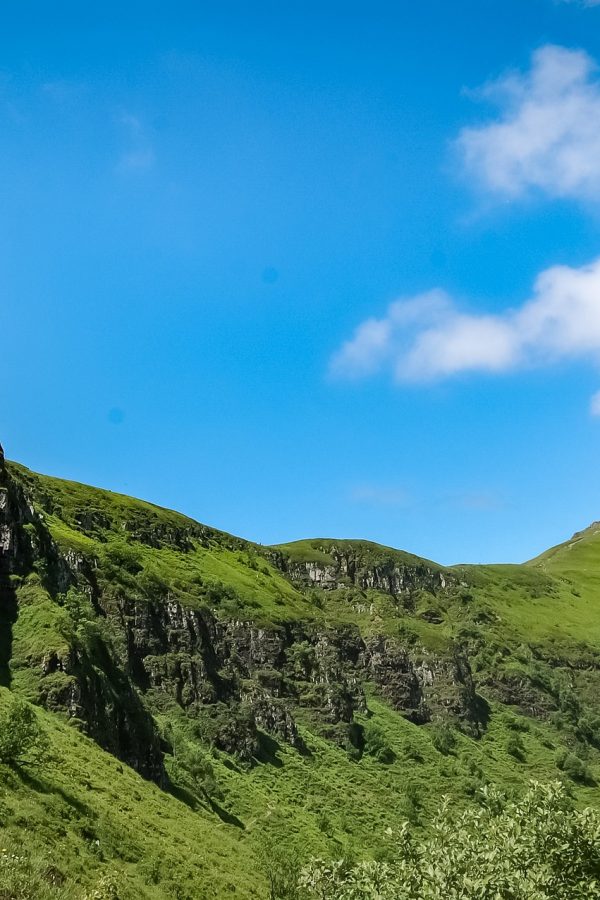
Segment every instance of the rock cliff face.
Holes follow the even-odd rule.
[[[483,725],[483,718],[467,656],[458,650],[448,656],[443,657],[427,652],[410,652],[397,642],[384,637],[379,637],[369,642],[369,664],[374,682],[391,705],[416,724],[423,724],[435,718],[451,717],[466,730],[477,734]]]
[[[399,596],[415,589],[422,589],[435,592],[446,587],[448,575],[424,564],[400,565],[392,559],[382,558],[379,562],[369,565],[354,552],[334,546],[327,546],[327,555],[333,559],[330,565],[313,561],[298,562],[280,555],[275,559],[278,565],[295,582],[306,585],[312,585],[328,590],[340,588],[351,584],[363,590],[372,589]]]
[[[195,717],[204,709],[224,704],[235,712],[243,704],[247,711],[244,728],[238,720],[234,736],[226,729],[215,736],[217,746],[247,757],[257,755],[259,729],[304,751],[294,717],[296,709],[308,709],[324,726],[353,723],[355,713],[367,711],[363,683],[371,680],[398,711],[417,724],[448,715],[474,733],[480,726],[475,690],[467,659],[457,653],[446,659],[410,650],[382,636],[365,642],[356,627],[349,626],[327,629],[295,623],[267,628],[242,620],[221,621],[210,609],[191,610],[172,600],[142,601],[123,598],[116,604],[104,604],[100,597],[101,613],[118,626],[121,650],[119,661],[140,692],[167,698]],[[336,733],[343,743],[348,733],[343,728]]]
[[[43,516],[62,513],[52,498],[29,495],[26,481],[12,478],[2,456],[0,462],[0,614],[9,634],[20,613],[20,589],[34,577],[44,604],[60,615],[62,646],[30,661],[39,673],[38,702],[82,721],[88,731],[101,745],[159,783],[165,780],[160,739],[151,713],[177,708],[202,725],[204,737],[217,747],[251,761],[265,755],[263,734],[308,753],[295,720],[308,716],[318,730],[345,746],[356,742],[355,714],[367,712],[364,686],[369,682],[400,713],[418,725],[445,716],[475,734],[482,725],[468,659],[457,650],[439,656],[381,634],[363,638],[357,626],[298,619],[260,624],[248,618],[222,614],[205,603],[187,605],[160,590],[148,596],[130,571],[128,589],[113,583],[100,558],[73,547],[57,549]],[[370,565],[347,550],[329,548],[332,564],[300,563],[265,552],[296,587],[326,590],[351,584],[362,590],[373,589],[398,597],[420,588],[431,593],[445,590],[447,575],[425,564],[405,565],[383,558]],[[119,526],[129,541],[183,554],[221,534],[195,524],[189,528],[168,523],[151,529],[137,512]],[[75,510],[73,524],[81,533],[101,537],[112,524],[102,509],[89,507]],[[1,674],[7,684],[11,677],[11,640],[2,647]],[[224,536],[227,551],[244,549],[244,542]]]
[[[9,476],[5,464],[4,452],[0,444],[0,572],[5,576],[18,571],[26,562],[30,545],[24,538],[22,526],[34,522],[35,516],[33,506]]]
[[[104,747],[137,769],[143,775],[161,783],[165,778],[159,741],[150,716],[106,643],[99,636],[93,652],[70,634],[71,643],[66,652],[49,650],[28,660],[39,677],[39,701],[51,709],[60,710],[83,723],[88,733]],[[21,590],[29,575],[42,571],[43,576],[37,589],[40,597],[58,602],[58,596],[77,583],[78,573],[75,557],[60,553],[45,526],[43,517],[21,485],[10,476],[0,447],[0,626],[2,633],[0,644],[0,683],[10,687],[12,677],[11,666],[13,631],[19,617]]]

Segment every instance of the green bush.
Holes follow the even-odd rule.
[[[382,763],[389,764],[394,761],[395,755],[388,743],[385,733],[379,725],[372,721],[368,721],[364,728],[364,752],[368,754],[377,760]]]
[[[431,737],[433,745],[437,751],[447,756],[456,747],[456,737],[451,727],[445,723],[437,723],[432,726],[431,733]]]
[[[508,753],[516,759],[520,761],[524,760],[525,756],[525,749],[522,738],[518,732],[511,732],[508,737],[506,748]]]
[[[0,761],[8,765],[17,765],[29,761],[36,761],[45,748],[45,736],[40,727],[36,713],[32,706],[19,698],[11,695],[0,710]]]
[[[181,782],[185,784],[196,793],[203,793],[208,799],[219,799],[222,795],[218,785],[212,764],[205,754],[198,745],[188,740],[178,732],[169,732],[169,738],[173,746],[174,768]]]
[[[497,791],[486,789],[482,792],[483,804],[456,815],[446,800],[426,837],[414,837],[405,822],[398,830],[393,855],[388,854],[386,861],[364,861],[349,867],[344,861],[314,861],[301,872],[300,882],[308,897],[332,900],[444,900],[452,898],[465,900],[600,900],[600,817],[595,810],[574,810],[562,784],[534,784],[522,800],[508,803]]]
[[[286,823],[277,821],[277,814],[275,814],[275,822],[270,822],[271,828],[261,830],[257,852],[258,864],[266,879],[268,887],[268,900],[296,900],[301,896],[299,888],[300,866],[298,855],[294,849],[283,844],[281,840],[281,833],[286,829]]]
[[[600,749],[600,715],[588,710],[579,719],[577,727],[580,737],[588,743]]]
[[[582,783],[587,783],[593,781],[590,770],[583,760],[575,754],[566,750],[562,750],[557,753],[556,760],[557,767],[573,780]]]
[[[419,823],[419,814],[421,807],[421,798],[419,788],[415,782],[410,781],[405,784],[401,804],[402,814],[408,822],[415,825]]]

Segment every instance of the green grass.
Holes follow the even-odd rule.
[[[388,547],[374,542],[364,540],[336,539],[320,539],[300,540],[288,543],[273,545],[272,549],[277,550],[289,557],[294,562],[302,563],[311,562],[327,565],[332,565],[335,561],[334,553],[342,554],[350,552],[357,557],[363,566],[376,565],[383,562],[391,562],[399,566],[405,565],[412,566],[425,566],[434,571],[445,571],[443,567],[434,562],[407,552]]]
[[[0,817],[2,840],[26,847],[29,852],[41,855],[64,875],[68,884],[83,891],[95,885],[104,873],[115,874],[123,900],[146,900],[174,896],[217,898],[233,895],[248,898],[264,896],[264,886],[254,864],[251,847],[240,830],[224,824],[213,812],[199,806],[195,810],[141,777],[57,717],[40,711],[39,718],[50,742],[42,762],[13,769],[0,765]],[[0,710],[7,701],[8,692],[0,689]]]

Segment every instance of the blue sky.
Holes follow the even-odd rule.
[[[100,12],[75,3],[22,3],[3,10],[0,34],[0,329],[2,344],[0,437],[9,456],[42,471],[141,496],[263,543],[315,536],[366,537],[443,561],[522,561],[600,517],[600,148],[600,4],[544,0],[420,0],[416,2],[175,3],[104,3]]]

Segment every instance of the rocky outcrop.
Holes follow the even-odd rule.
[[[40,683],[40,700],[47,709],[66,711],[70,718],[81,723],[86,733],[105,749],[138,771],[141,775],[162,785],[166,784],[161,743],[152,718],[132,684],[111,658],[109,648],[104,646],[93,659],[84,647],[72,648],[64,657],[53,653],[43,660],[43,676],[63,675],[59,678],[44,677]]]
[[[327,555],[333,561],[329,564],[313,561],[298,562],[283,554],[277,554],[274,558],[274,562],[292,581],[305,586],[315,586],[327,591],[352,585],[362,590],[372,589],[400,597],[417,589],[423,589],[435,593],[446,588],[451,578],[449,574],[423,562],[399,563],[392,553],[386,555],[382,553],[377,561],[362,557],[359,552],[333,546],[327,546]]]
[[[227,704],[236,709],[243,701],[249,709],[255,727],[300,748],[301,744],[294,718],[294,708],[307,707],[325,724],[353,723],[355,713],[367,711],[363,683],[370,680],[400,713],[419,725],[445,715],[476,732],[479,723],[475,690],[467,659],[456,652],[445,657],[419,651],[382,636],[364,641],[355,625],[328,627],[295,623],[285,626],[260,627],[249,621],[220,621],[209,608],[191,610],[174,601],[146,601],[123,598],[104,605],[103,612],[109,620],[118,622],[123,635],[121,663],[141,690],[170,698],[194,717],[208,704]],[[247,735],[243,740],[245,753],[248,745]]]
[[[24,525],[34,523],[37,518],[32,505],[18,485],[13,482],[9,475],[6,467],[3,449],[0,444],[0,568],[4,574],[15,573],[31,558],[29,542],[23,529]]]
[[[468,659],[462,652],[455,650],[444,656],[412,648],[408,649],[397,641],[380,635],[368,642],[367,667],[381,693],[394,708],[416,724],[423,724],[438,718],[450,718],[466,730],[475,733],[479,733],[483,720],[480,701],[477,695]]]
[[[102,746],[135,768],[143,775],[160,783],[166,781],[159,739],[151,717],[131,682],[120,668],[111,648],[99,632],[95,634],[90,645],[78,638],[74,631],[70,648],[67,652],[50,651],[40,660],[31,657],[31,664],[39,669],[39,701],[50,709],[60,709],[81,723],[87,732]],[[75,554],[61,555],[45,526],[44,520],[19,480],[11,477],[0,450],[0,683],[11,686],[12,633],[19,617],[19,588],[31,575],[35,576],[40,598],[50,600],[76,584],[87,564]]]

